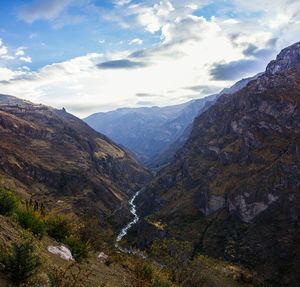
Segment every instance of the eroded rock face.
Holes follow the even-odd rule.
[[[291,287],[300,278],[295,270],[300,268],[299,220],[300,216],[300,166],[299,155],[300,133],[300,44],[298,43],[282,51],[275,61],[268,66],[267,71],[235,94],[222,96],[217,103],[196,119],[190,136],[184,147],[179,151],[171,164],[162,170],[140,198],[140,213],[151,213],[151,217],[161,220],[168,228],[167,232],[169,236],[191,241],[199,252],[237,262],[258,270],[274,287],[288,281]]]
[[[269,74],[273,74],[281,72],[294,67],[299,64],[300,64],[300,42],[298,42],[291,46],[286,48],[287,49],[282,50],[275,60],[270,62],[266,69],[266,73]]]

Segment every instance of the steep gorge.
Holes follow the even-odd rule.
[[[194,255],[201,253],[235,262],[255,270],[264,277],[265,281],[273,286],[296,286],[300,279],[297,271],[300,266],[299,226],[300,204],[300,42],[283,50],[267,68],[265,73],[249,83],[246,87],[231,95],[224,95],[211,107],[195,120],[192,132],[186,144],[176,155],[171,164],[161,171],[139,198],[139,211],[145,218],[135,230],[138,239],[133,241],[139,246],[147,248],[155,238],[163,236],[150,222],[159,222],[164,228],[163,237],[174,238],[191,243],[194,249]]]

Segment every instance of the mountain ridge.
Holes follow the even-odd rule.
[[[119,220],[124,221],[129,214],[126,210],[127,199],[151,177],[148,171],[139,165],[136,160],[105,136],[100,134],[92,129],[84,122],[64,110],[58,110],[42,105],[34,104],[6,95],[0,96],[0,136],[6,140],[0,142],[0,168],[2,184],[23,186],[24,193],[46,203],[51,207],[55,207],[55,202],[60,199],[63,203],[61,208],[79,215],[83,209],[97,211],[102,221],[111,214],[122,204],[124,204],[124,219],[119,215]]]
[[[157,176],[148,186],[139,199],[139,211],[145,218],[135,230],[139,239],[134,243],[141,247],[148,247],[159,233],[150,234],[148,217],[165,227],[164,236],[175,238],[190,242],[194,249],[194,255],[201,253],[239,263],[255,270],[264,276],[265,280],[273,286],[296,286],[299,277],[296,271],[299,267],[300,249],[299,240],[300,194],[300,156],[299,152],[300,134],[300,60],[300,46],[298,42],[283,52],[293,56],[286,67],[286,59],[281,66],[282,56],[277,57],[278,61],[270,62],[278,71],[270,73],[269,65],[266,72],[234,94],[221,96],[216,103],[196,118],[189,138],[183,147],[179,150],[171,163],[160,171]]]
[[[205,111],[210,105],[214,103],[219,96],[226,93],[230,94],[242,88],[250,81],[259,76],[259,74],[252,77],[246,78],[239,81],[229,88],[224,89],[218,94],[207,96],[203,98],[192,100],[182,104],[164,107],[160,107],[122,108],[110,112],[96,113],[84,119],[91,127],[105,134],[119,144],[134,153],[137,159],[149,168],[158,169],[169,163],[176,152],[183,144],[187,138],[193,121],[195,117]]]

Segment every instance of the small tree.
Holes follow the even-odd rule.
[[[21,283],[25,281],[31,276],[35,274],[41,264],[40,257],[34,254],[35,248],[31,242],[26,242],[19,245],[15,244],[13,245],[11,254],[5,258],[5,264],[6,268],[10,273],[12,282],[16,284],[17,286]]]
[[[70,225],[66,219],[60,216],[54,216],[56,217],[52,217],[47,220],[47,231],[49,235],[50,236],[60,242],[62,242],[68,237],[71,235],[71,230]]]
[[[37,213],[32,210],[18,210],[17,213],[17,219],[20,225],[24,228],[31,231],[36,236],[41,239],[44,235],[46,231],[46,225],[45,223],[38,213]]]
[[[17,206],[18,201],[14,194],[11,192],[4,189],[0,188],[0,214],[3,215],[11,215],[15,210]]]

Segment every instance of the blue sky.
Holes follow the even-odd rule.
[[[265,65],[284,47],[298,41],[300,26],[300,0],[273,0],[270,7],[270,1],[264,0],[245,1],[241,0],[148,0],[144,1],[116,0],[26,0],[5,1],[0,1],[0,93],[6,93],[59,108],[63,106],[73,113],[81,117],[97,111],[105,111],[124,106],[134,107],[145,105],[171,105],[206,96],[208,92],[214,93],[242,78],[253,75],[264,70]]]

